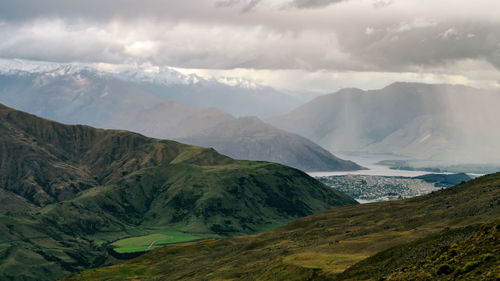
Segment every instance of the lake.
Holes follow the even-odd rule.
[[[389,176],[414,177],[427,174],[439,174],[435,172],[421,171],[411,171],[391,169],[387,166],[375,164],[378,162],[384,160],[407,160],[407,159],[390,155],[345,155],[337,153],[335,155],[343,159],[353,161],[362,166],[368,168],[368,170],[344,171],[334,171],[312,172],[308,172],[309,175],[313,177],[331,176],[350,175],[366,175]]]

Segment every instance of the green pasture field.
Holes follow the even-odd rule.
[[[157,233],[123,239],[117,241],[111,244],[116,247],[114,250],[119,253],[127,253],[147,251],[156,248],[160,247],[163,245],[171,243],[186,242],[199,239],[200,237],[193,236],[186,234],[178,232],[160,232],[162,233]]]

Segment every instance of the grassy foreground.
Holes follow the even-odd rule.
[[[294,221],[282,227],[258,235],[237,237],[225,239],[216,239],[166,246],[152,251],[142,256],[114,266],[87,271],[68,277],[63,280],[334,280],[348,268],[365,259],[387,249],[438,234],[443,231],[454,230],[484,222],[492,222],[500,217],[500,173],[477,178],[468,182],[423,196],[404,200],[340,207]],[[468,261],[456,261],[455,267],[464,267]],[[356,280],[356,275],[348,277]]]
[[[446,230],[413,242],[392,247],[356,264],[337,277],[337,280],[366,280],[371,279],[378,280],[382,279],[389,280],[496,280],[500,277],[500,220],[490,223],[478,224],[452,230]]]

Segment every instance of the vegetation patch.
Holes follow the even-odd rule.
[[[165,232],[163,233],[158,233],[123,239],[117,241],[111,244],[111,245],[115,247],[114,250],[118,253],[126,253],[141,252],[148,251],[166,244],[184,242],[196,240],[200,238],[195,236],[190,235],[178,232]]]
[[[437,275],[449,274],[454,272],[454,267],[449,265],[450,264],[444,264],[440,266],[439,267],[437,271]]]

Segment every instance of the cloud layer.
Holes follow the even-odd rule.
[[[121,63],[148,63],[182,68],[215,69],[293,70],[310,72],[431,73],[442,75],[459,75],[475,80],[469,75],[489,69],[487,76],[500,81],[500,19],[496,13],[500,8],[500,2],[491,0],[466,1],[450,0],[279,0],[267,1],[253,0],[171,1],[149,0],[144,1],[126,0],[117,1],[105,0],[70,1],[60,0],[17,0],[0,2],[0,57],[66,62],[71,61]]]

